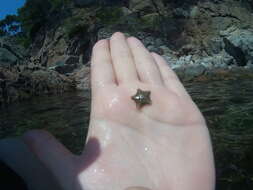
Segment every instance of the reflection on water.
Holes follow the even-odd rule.
[[[233,80],[229,81],[215,81],[206,83],[202,82],[203,83],[185,84],[188,90],[204,115],[207,121],[211,134],[213,142],[217,172],[217,189],[220,190],[239,190],[237,189],[249,190],[253,189],[253,89],[252,80]]]
[[[76,153],[80,153],[82,148],[85,141],[89,121],[90,105],[90,92],[81,92],[79,93],[67,93],[61,96],[55,96],[43,97],[35,98],[29,101],[24,102],[9,106],[9,107],[1,110],[0,125],[0,138],[12,137],[13,136],[18,136],[22,134],[26,131],[30,129],[45,129],[49,131],[62,141],[64,145],[68,147],[72,151]]]
[[[252,80],[247,80],[242,80],[198,82],[184,84],[186,88],[200,108],[206,118],[212,136],[217,170],[217,190],[235,190],[239,189],[248,190],[253,189],[253,89]],[[89,92],[81,92],[77,93],[65,94],[59,97],[53,97],[35,98],[27,102],[16,104],[1,110],[0,125],[0,138],[18,136],[29,129],[38,128],[46,129],[52,133],[58,138],[70,149],[76,153],[80,153],[84,143],[89,121],[90,100],[90,96]]]

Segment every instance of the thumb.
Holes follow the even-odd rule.
[[[55,176],[59,181],[61,183],[73,177],[75,169],[75,164],[76,156],[75,156],[68,150],[54,137],[49,133],[47,131],[41,130],[33,130],[26,133],[22,136],[22,138],[26,144],[27,144],[30,149],[38,158]]]

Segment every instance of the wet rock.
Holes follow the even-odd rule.
[[[153,12],[154,11],[154,7],[151,0],[130,0],[129,4],[129,8],[133,11]]]
[[[247,63],[247,61],[244,53],[241,48],[236,46],[228,40],[229,39],[224,38],[225,49],[227,53],[234,57],[234,58],[239,66],[245,66]]]
[[[74,74],[70,77],[76,82],[76,88],[79,90],[86,90],[90,89],[91,85],[90,87],[90,67],[88,66],[82,66],[81,68],[76,71],[78,72],[72,73]]]
[[[31,97],[36,95],[51,94],[57,94],[62,93],[66,91],[71,91],[75,89],[75,85],[74,81],[54,71],[41,70],[37,70],[25,69],[21,72],[17,70],[12,69],[12,70],[5,68],[0,67],[0,105],[10,103],[19,100],[27,99]]]
[[[206,70],[206,69],[207,68],[202,65],[197,65],[195,66],[191,66],[186,68],[185,70],[185,74],[186,80],[190,80],[201,75],[203,75]]]
[[[208,55],[211,55],[218,54],[224,49],[225,45],[222,38],[218,37],[214,37],[208,41],[207,42],[205,48],[206,51]]]
[[[243,66],[247,65],[247,63],[253,60],[253,31],[249,30],[241,29],[237,29],[233,28],[226,31],[224,31],[221,33],[224,37],[225,49],[230,55],[234,57],[237,62],[237,63],[239,66]]]
[[[19,59],[13,54],[11,52],[4,48],[0,48],[0,65],[11,66],[15,65],[17,64]]]
[[[20,59],[21,60],[23,60],[27,55],[27,51],[20,45],[18,43],[15,38],[13,38],[10,36],[5,37],[1,37],[0,40],[0,47],[5,49],[7,50],[16,57]]]
[[[54,66],[54,70],[61,74],[66,74],[70,73],[74,71],[75,68],[76,70],[76,65],[71,64],[65,65],[66,64],[62,65],[59,65],[55,67]]]
[[[17,42],[9,37],[2,37],[4,38],[0,38],[0,66],[13,66],[19,64],[23,64],[26,54],[26,52],[21,46],[17,45]]]
[[[65,74],[73,72],[79,65],[80,63],[80,57],[76,56],[72,56],[64,55],[60,57],[58,61],[54,64],[51,65],[55,65],[48,68],[51,70],[54,70],[60,73],[61,74]]]
[[[135,12],[139,12],[140,15],[144,15],[149,13],[160,12],[158,13],[163,14],[164,10],[164,4],[162,0],[158,0],[154,1],[150,0],[129,0],[129,6],[130,10],[131,10]]]
[[[67,56],[63,62],[65,65],[78,65],[79,61],[79,57],[77,56]]]
[[[205,73],[208,69],[202,65],[187,65],[180,67],[172,69],[176,72],[180,79],[184,81],[188,81],[193,80],[193,79],[198,77],[204,75]]]
[[[184,8],[177,8],[173,10],[173,16],[178,19],[179,18],[189,18],[190,17],[190,13],[189,10],[185,10]]]
[[[82,6],[80,7],[87,6],[88,6],[98,2],[98,0],[74,0],[75,5],[78,6]]]
[[[159,14],[157,13],[149,13],[151,14],[147,14],[141,17],[141,19],[143,23],[143,27],[144,29],[147,28],[147,29],[150,28],[155,28],[153,27],[157,26],[159,17]]]

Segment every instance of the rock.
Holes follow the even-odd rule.
[[[53,67],[54,70],[61,74],[68,74],[72,72],[76,69],[76,65],[70,64],[68,65],[61,65]]]
[[[76,69],[79,65],[80,59],[78,56],[70,56],[66,55],[62,56],[55,64],[52,64],[56,66],[52,66],[48,68],[51,70],[54,70],[60,73],[61,74],[65,74],[73,72],[75,68]]]
[[[16,40],[15,38],[10,37],[6,36],[8,37],[4,37],[0,38],[0,47],[6,49],[11,53],[21,60],[23,60],[27,55],[27,51],[20,45],[19,44]]]
[[[93,4],[98,2],[100,0],[74,0],[75,5],[78,6],[82,7],[87,6],[89,6]]]
[[[200,76],[204,74],[206,72],[207,68],[201,65],[194,65],[192,66],[186,66],[178,68],[175,68],[174,70],[179,76],[181,80],[188,81]]]
[[[222,38],[218,37],[214,37],[208,41],[205,48],[208,55],[218,54],[224,49],[225,45]]]
[[[161,54],[169,56],[172,56],[173,55],[173,51],[166,46],[164,45],[160,46],[159,48],[162,53]]]
[[[26,54],[25,50],[20,46],[19,46],[15,40],[10,38],[11,37],[2,37],[4,38],[0,38],[0,66],[11,66],[19,64],[23,64]]]
[[[14,55],[6,49],[4,48],[0,48],[0,65],[8,66],[12,66],[17,64],[19,59]]]
[[[197,16],[201,13],[199,11],[199,7],[197,6],[193,6],[192,9],[191,9],[189,14],[190,18],[194,19],[198,17]]]
[[[79,61],[79,57],[77,56],[66,56],[66,57],[63,62],[65,65],[78,65]]]
[[[224,38],[225,49],[227,53],[234,57],[234,58],[239,66],[245,66],[247,63],[247,61],[244,53],[241,48],[236,46],[228,40],[229,39]]]
[[[90,67],[88,66],[82,66],[81,68],[77,70],[77,72],[72,75],[71,78],[73,78],[76,83],[76,88],[79,90],[85,90],[90,89]]]
[[[159,17],[159,14],[157,13],[149,13],[151,14],[147,14],[141,17],[142,23],[143,24],[142,28],[145,29],[157,27],[159,25],[158,21]]]
[[[157,47],[165,45],[164,44],[164,43],[162,39],[158,38],[155,40],[155,44]]]
[[[154,7],[151,0],[130,0],[129,2],[129,6],[130,10],[137,12],[137,11],[140,12],[146,12],[144,13],[152,12],[154,11]]]
[[[137,12],[143,16],[143,15],[151,13],[158,12],[161,14],[164,14],[164,4],[162,0],[158,0],[154,1],[150,0],[129,0],[129,7],[131,11]]]
[[[177,8],[173,10],[173,16],[178,19],[179,18],[189,18],[191,13],[190,14],[189,10],[185,10],[184,8]]]
[[[123,7],[121,8],[122,16],[127,16],[131,14],[133,12],[131,10],[126,7]]]
[[[224,37],[225,49],[230,55],[234,57],[237,62],[237,63],[239,66],[243,66],[247,65],[248,61],[249,61],[253,60],[253,31],[249,30],[241,29],[236,29],[232,28],[228,31],[226,31],[222,33]]]
[[[12,69],[12,70],[6,68],[0,67],[0,105],[10,103],[19,100],[27,99],[35,95],[50,94],[58,94],[67,91],[72,91],[75,89],[75,85],[74,81],[54,71],[25,69],[21,72],[17,70]]]
[[[206,67],[205,67],[202,65],[195,65],[197,66],[192,66],[187,68],[186,70],[186,74],[193,77],[196,77],[201,75],[204,74],[205,70],[206,72]]]

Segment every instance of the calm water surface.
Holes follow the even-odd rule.
[[[238,190],[239,188],[243,190],[253,190],[253,88],[252,79],[217,81],[186,83],[185,86],[203,113],[207,120],[213,142],[217,171],[217,190]],[[84,92],[72,93],[54,97],[45,97],[35,98],[26,102],[19,103],[0,110],[0,138],[12,137],[21,135],[27,130],[36,128],[45,129],[52,133],[66,145],[69,149],[75,153],[80,153],[85,141],[89,121],[90,105],[90,92]]]

